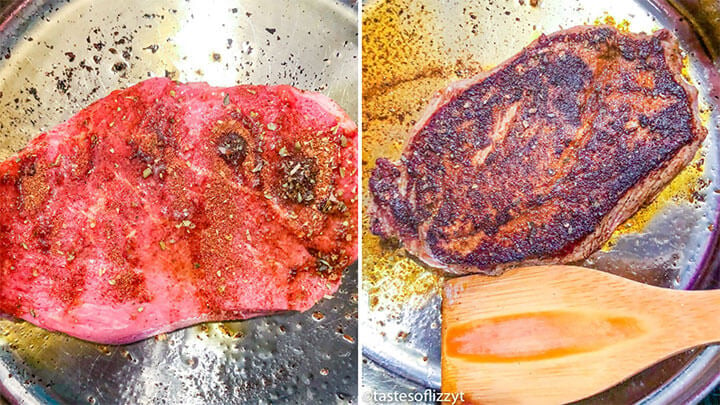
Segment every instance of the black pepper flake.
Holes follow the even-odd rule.
[[[40,102],[40,99],[38,95],[37,89],[33,87],[29,87],[28,91],[33,97],[37,102]]]

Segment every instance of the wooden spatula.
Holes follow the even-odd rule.
[[[444,288],[442,310],[442,391],[447,392],[463,392],[467,403],[506,403],[557,404],[579,400],[608,388],[673,354],[704,343],[720,341],[720,291],[680,291],[654,287],[598,271],[575,266],[539,266],[511,270],[499,277],[477,276],[462,277],[448,281]]]

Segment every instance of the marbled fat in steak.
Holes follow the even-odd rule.
[[[41,326],[95,342],[126,343],[203,321],[237,319],[286,310],[305,310],[338,288],[343,270],[357,257],[356,171],[357,128],[347,115],[327,97],[286,86],[242,86],[218,89],[201,83],[181,84],[165,79],[150,79],[130,88],[113,92],[52,130],[35,138],[24,150],[0,164],[0,311]]]
[[[677,41],[669,31],[660,30],[651,35],[625,33],[608,26],[582,26],[541,37],[494,70],[455,84],[439,94],[415,128],[398,164],[379,158],[370,180],[372,231],[385,238],[397,238],[412,253],[429,264],[456,273],[496,273],[513,265],[575,262],[588,256],[609,238],[614,229],[659,192],[694,156],[707,132],[698,120],[696,92],[681,76],[682,63]]]

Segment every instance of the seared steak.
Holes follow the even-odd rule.
[[[650,35],[624,33],[608,26],[582,26],[541,37],[498,68],[452,85],[439,94],[416,126],[398,164],[379,158],[370,180],[372,232],[383,237],[399,239],[410,252],[431,265],[456,273],[497,273],[508,266],[572,262],[587,257],[609,238],[614,229],[651,198],[691,160],[707,133],[697,118],[696,91],[681,76],[681,59],[676,38],[664,29]]]
[[[96,342],[126,343],[203,321],[245,318],[277,311],[306,309],[338,288],[342,272],[357,257],[356,192],[356,126],[336,104],[323,95],[303,92],[289,86],[242,86],[218,89],[204,84],[181,84],[165,79],[151,79],[125,90],[115,91],[52,130],[33,139],[24,151],[0,164],[0,310],[40,326]]]

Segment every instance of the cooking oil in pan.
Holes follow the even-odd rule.
[[[364,10],[363,27],[363,120],[363,157],[362,161],[363,179],[363,289],[370,298],[370,304],[373,310],[396,311],[411,300],[417,305],[422,305],[423,297],[435,295],[442,283],[443,277],[404,255],[402,249],[383,245],[380,239],[369,232],[368,203],[372,197],[367,190],[367,183],[377,158],[382,157],[398,160],[408,131],[419,117],[433,92],[457,77],[452,66],[443,58],[439,43],[426,33],[436,31],[437,27],[432,13],[424,11],[422,6],[410,0],[391,0],[378,3]]]
[[[642,208],[635,214],[618,227],[607,242],[603,245],[602,250],[608,251],[615,247],[619,238],[627,234],[642,233],[650,221],[669,204],[692,204],[697,197],[699,191],[708,186],[709,182],[704,176],[705,166],[705,149],[700,149],[690,164],[667,185],[657,196],[654,200]]]

